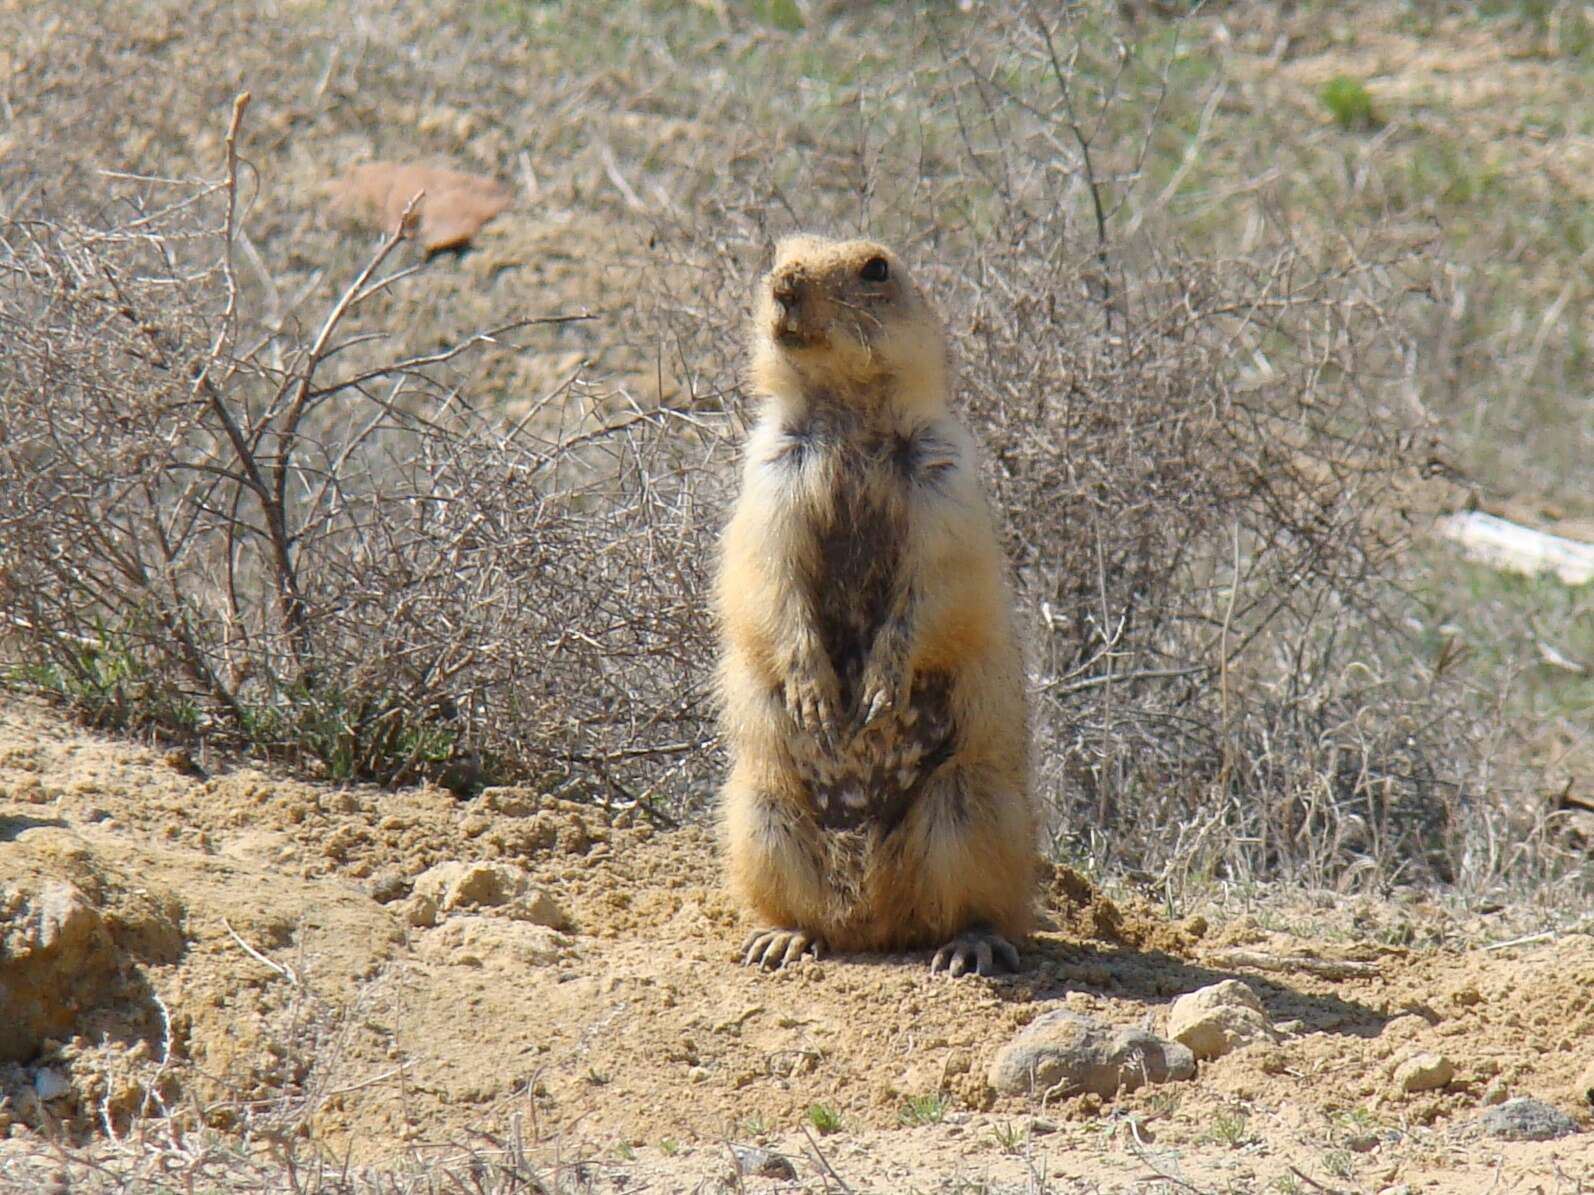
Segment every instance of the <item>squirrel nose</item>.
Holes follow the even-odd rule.
[[[783,279],[775,284],[773,291],[773,296],[782,309],[783,314],[790,314],[797,306],[799,302],[799,292],[794,282],[789,279]]]

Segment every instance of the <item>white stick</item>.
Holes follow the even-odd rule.
[[[1465,553],[1474,559],[1497,568],[1530,576],[1551,572],[1567,585],[1582,585],[1594,580],[1594,544],[1584,543],[1527,528],[1498,517],[1478,512],[1465,512],[1440,518],[1434,526],[1437,534],[1460,545]]]

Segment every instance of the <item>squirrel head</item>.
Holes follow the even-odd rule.
[[[772,268],[762,280],[755,319],[753,383],[778,399],[814,401],[818,396],[849,403],[890,403],[903,409],[940,407],[946,402],[946,342],[942,324],[895,253],[881,244],[865,240],[835,241],[807,235],[785,238],[777,247]]]

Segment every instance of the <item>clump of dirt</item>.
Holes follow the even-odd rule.
[[[1588,1123],[1579,1083],[1594,1035],[1594,938],[1577,934],[1493,952],[1313,940],[1263,928],[1257,921],[1170,923],[1144,901],[1110,899],[1076,872],[1057,867],[1042,892],[1046,927],[1028,944],[1023,974],[998,980],[932,978],[921,956],[844,956],[764,975],[736,965],[739,917],[721,887],[714,835],[702,826],[662,832],[643,820],[517,788],[490,789],[468,802],[433,787],[394,792],[311,784],[244,767],[202,780],[158,751],[99,739],[23,702],[0,714],[0,856],[6,877],[71,884],[104,925],[118,981],[70,1024],[1,1071],[0,1127],[23,1143],[42,1130],[89,1140],[169,1106],[222,1132],[276,1128],[364,1162],[519,1124],[563,1150],[604,1152],[666,1142],[713,1170],[715,1139],[758,1139],[789,1149],[816,1106],[880,1157],[927,1154],[915,1137],[927,1119],[984,1129],[989,1157],[1004,1125],[1059,1137],[1129,1118],[1199,1153],[1216,1117],[1239,1117],[1260,1140],[1292,1139],[1326,1149],[1363,1124],[1386,1159],[1416,1132],[1461,1133],[1486,1106],[1512,1095],[1538,1095]],[[1144,1088],[1115,1100],[998,1098],[985,1077],[993,1053],[1038,1014],[1059,1006],[1114,1024],[1163,1029],[1172,997],[1238,975],[1283,1037],[1203,1064],[1194,1082]],[[1454,1074],[1438,1091],[1405,1092],[1393,1076],[1404,1061],[1421,1052],[1443,1054]],[[417,917],[418,891],[453,882],[452,895]],[[1224,965],[1238,948],[1256,967]]]
[[[1187,952],[1198,935],[1190,926],[1174,926],[1147,901],[1131,897],[1115,901],[1106,897],[1089,879],[1073,869],[1061,864],[1051,867],[1051,878],[1045,888],[1045,904],[1057,932],[1076,938],[1100,940],[1143,949],[1153,949],[1175,954]]]

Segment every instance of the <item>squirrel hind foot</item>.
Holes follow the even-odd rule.
[[[931,973],[945,971],[952,979],[968,974],[991,976],[1003,971],[1015,973],[1020,970],[1020,956],[1015,946],[1004,937],[984,926],[974,926],[955,937],[937,950],[930,963]]]
[[[741,964],[757,967],[761,970],[778,970],[796,961],[806,954],[818,961],[824,952],[825,944],[822,938],[797,929],[760,929],[752,932],[743,942],[739,951]]]

